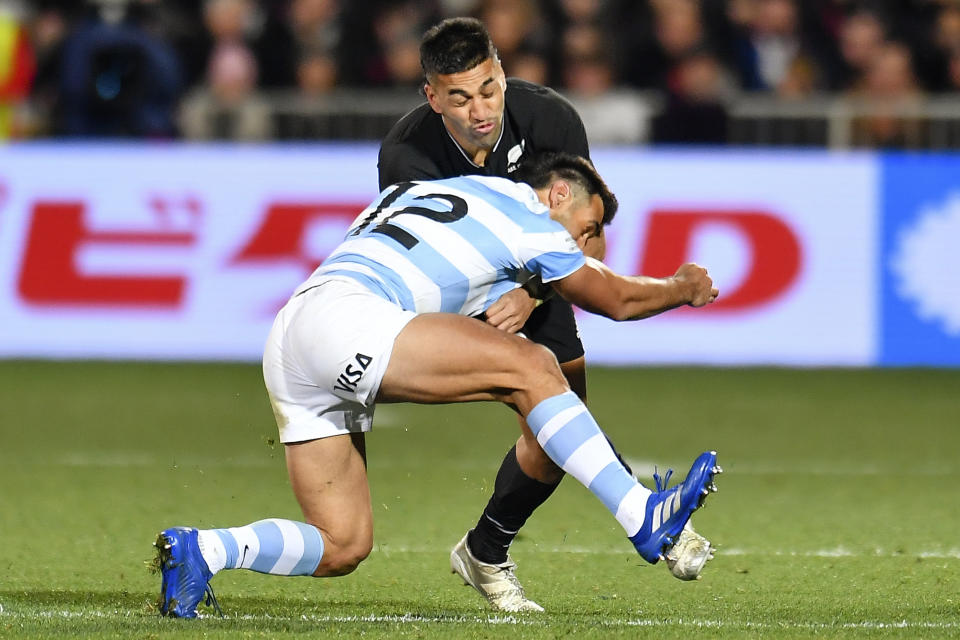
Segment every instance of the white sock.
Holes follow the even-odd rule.
[[[198,541],[201,553],[211,572],[215,574],[221,570],[242,568],[275,575],[312,575],[322,559],[324,544],[318,529],[305,523],[282,519],[267,519],[237,528],[202,530],[198,531]]]
[[[569,391],[542,401],[526,416],[526,420],[541,446],[551,459],[567,473],[578,480],[603,502],[624,528],[628,536],[633,536],[639,531],[645,516],[646,503],[651,491],[639,484],[620,462],[609,443],[585,405],[574,393]]]

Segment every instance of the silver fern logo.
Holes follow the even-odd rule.
[[[899,296],[912,302],[916,315],[923,320],[941,325],[944,331],[951,336],[960,336],[960,273],[956,266],[955,253],[960,240],[960,192],[954,192],[940,205],[924,207],[914,224],[904,229],[899,235],[889,267],[897,279],[896,291]]]

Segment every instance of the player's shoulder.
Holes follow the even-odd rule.
[[[554,90],[547,87],[511,77],[508,81],[505,102],[512,128],[524,139],[529,150],[561,150],[580,155],[588,156],[588,152],[583,123],[577,111],[569,101]]]
[[[527,184],[514,181],[508,178],[495,176],[475,175],[464,175],[433,182],[432,184],[442,184],[454,190],[468,194],[508,215],[524,213],[542,215],[548,213],[546,206],[541,203],[535,191]]]
[[[408,112],[394,124],[383,139],[382,146],[401,144],[414,144],[418,141],[435,134],[438,117],[428,103],[424,102]]]
[[[575,109],[569,101],[556,91],[548,87],[517,78],[507,78],[506,102],[512,112],[525,113],[535,117],[544,112],[554,112],[568,114],[579,119]]]
[[[410,180],[436,178],[440,177],[444,173],[438,168],[435,150],[441,148],[444,143],[442,130],[443,124],[426,102],[406,114],[394,125],[382,141],[378,154],[378,168],[380,189],[391,184]]]

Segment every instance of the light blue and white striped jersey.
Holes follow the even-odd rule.
[[[389,187],[351,224],[344,241],[296,291],[301,292],[331,277],[347,277],[357,280],[374,293],[410,311],[421,313],[440,311],[472,316],[483,312],[502,295],[535,274],[539,274],[545,283],[568,276],[585,264],[584,256],[566,229],[549,217],[549,212],[529,186],[498,177],[464,176],[442,180],[409,182]]]

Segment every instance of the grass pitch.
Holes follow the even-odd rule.
[[[0,364],[0,637],[278,637],[555,638],[559,637],[754,638],[960,638],[960,507],[960,371],[910,370],[648,369],[590,371],[591,406],[604,427],[647,483],[654,464],[674,467],[681,478],[697,452],[715,447],[726,473],[694,522],[720,549],[699,583],[680,583],[662,565],[648,566],[633,552],[618,524],[586,490],[569,478],[531,520],[511,550],[528,594],[548,609],[546,615],[494,615],[475,593],[448,574],[448,550],[475,521],[486,501],[500,460],[516,436],[515,418],[504,408],[492,405],[380,407],[368,447],[376,529],[376,550],[354,575],[336,579],[282,578],[243,571],[222,572],[212,581],[227,617],[187,620],[158,619],[151,609],[160,581],[145,569],[157,531],[170,525],[235,526],[272,516],[299,519],[257,365],[19,362]]]

